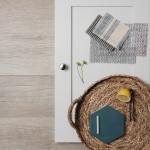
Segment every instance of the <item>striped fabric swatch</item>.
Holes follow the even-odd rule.
[[[135,64],[136,62],[136,56],[133,54],[129,54],[123,55],[125,54],[120,51],[119,50],[116,56],[116,51],[111,51],[105,50],[107,49],[98,42],[92,38],[90,38],[90,63],[114,63],[129,64]]]
[[[94,31],[96,24],[97,26],[97,24],[102,18],[102,16],[98,15],[89,27],[86,31],[86,33],[98,42],[100,43],[109,50],[114,50],[114,47],[104,41],[92,32]]]
[[[122,46],[125,40],[128,38],[130,31],[129,27],[113,17],[113,16],[108,13],[107,12],[101,20],[99,20],[99,21],[96,25],[94,30],[93,31],[94,34],[104,41],[110,45],[114,48],[116,49],[120,49]]]
[[[132,24],[125,24],[130,27],[130,34],[126,41],[124,43],[120,50],[116,49],[112,52],[118,56],[120,56],[117,54],[121,52],[124,56],[134,55],[137,56],[146,56],[147,54],[148,36],[148,23],[136,23]],[[97,24],[102,18],[99,14],[90,26],[86,31],[87,34],[92,38],[97,41],[97,45],[99,43],[101,43],[100,48],[101,50],[105,50],[108,51],[112,50],[112,47],[107,44],[108,43],[103,43],[101,39],[97,36],[94,34],[93,33],[93,29],[94,31],[95,27]]]

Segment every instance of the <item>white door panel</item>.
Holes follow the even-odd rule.
[[[55,34],[56,32],[55,55],[56,60],[55,63],[55,73],[56,77],[55,84],[55,111],[56,109],[55,118],[55,142],[80,142],[74,130],[70,126],[67,119],[67,114],[68,108],[72,100],[80,96],[87,87],[94,82],[106,76],[116,74],[125,74],[137,76],[148,82],[149,82],[149,75],[150,71],[149,60],[149,50],[146,57],[137,57],[136,64],[120,64],[88,63],[88,65],[84,67],[84,77],[85,83],[83,84],[80,79],[77,72],[76,66],[76,62],[79,61],[85,60],[89,63],[89,56],[90,38],[85,32],[86,30],[98,14],[103,15],[107,12],[111,14],[120,20],[125,23],[150,23],[149,8],[149,0],[141,1],[143,0],[79,0],[56,0],[56,10],[55,17],[56,15],[55,29],[56,27]],[[64,63],[68,66],[67,70],[63,71],[59,69],[59,64]]]

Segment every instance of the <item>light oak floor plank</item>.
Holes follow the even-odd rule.
[[[54,72],[54,14],[54,0],[0,0],[0,21],[1,19],[0,28],[0,75],[52,75]]]
[[[54,101],[53,103],[54,97],[54,77],[52,76],[0,76],[0,117],[28,117],[32,116],[33,117],[43,117],[50,116],[54,115]]]
[[[0,149],[3,150],[29,150],[34,149],[39,150],[50,149],[50,126],[51,122],[50,121],[50,117],[0,117]]]

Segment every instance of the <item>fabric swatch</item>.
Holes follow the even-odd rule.
[[[98,15],[89,27],[86,31],[86,33],[98,42],[102,44],[104,46],[109,50],[113,50],[115,48],[104,41],[96,35],[93,33],[93,31],[95,28],[95,27],[102,17],[103,16]]]
[[[129,64],[135,64],[136,62],[136,56],[133,54],[129,54],[131,53],[124,55],[125,54],[121,52],[123,51],[118,51],[118,53],[115,52],[117,51],[111,51],[105,50],[106,48],[98,42],[92,38],[91,37],[90,46],[90,63],[114,63]]]
[[[108,13],[106,13],[103,18],[102,17],[100,21],[99,19],[99,21],[96,25],[94,31],[93,29],[93,33],[99,37],[101,39],[112,46],[117,49],[121,49],[120,48],[123,44],[124,42],[127,38],[129,36],[130,30],[128,26],[118,20]]]
[[[123,55],[126,56],[132,54],[130,55],[141,56],[146,56],[147,54],[148,35],[148,23],[136,23],[132,24],[127,24],[130,28],[130,34],[126,41],[124,43],[120,50],[116,49],[112,52],[117,55],[118,55],[119,51],[122,51]],[[96,18],[87,30],[86,33],[91,37],[97,41],[99,43],[101,43],[100,48],[100,49],[108,51],[112,51],[113,48],[105,42],[106,43],[102,43],[100,38],[94,34],[93,35],[93,30],[94,30],[96,25],[100,20],[103,17],[99,15]]]

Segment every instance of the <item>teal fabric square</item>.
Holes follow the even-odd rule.
[[[94,136],[103,142],[107,144],[108,144],[117,139],[125,134],[125,117],[122,113],[110,106],[105,106],[97,111],[92,113],[90,117],[90,134]]]

